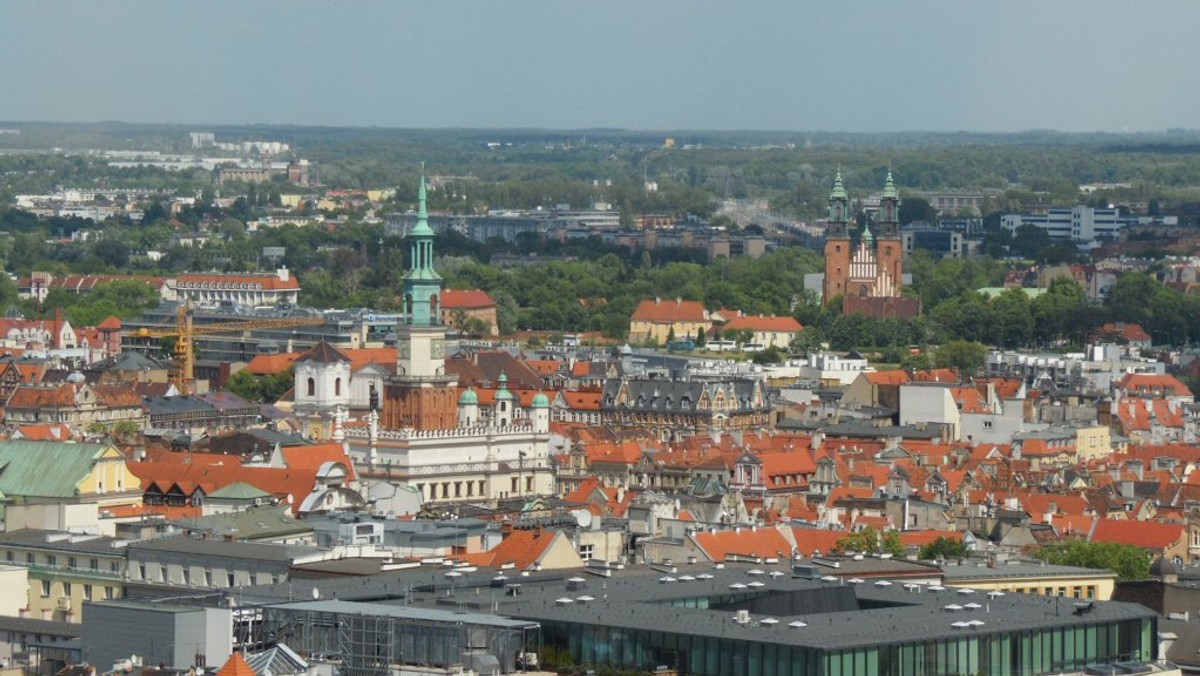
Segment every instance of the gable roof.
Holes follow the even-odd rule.
[[[73,499],[77,497],[77,487],[93,470],[95,463],[108,452],[118,453],[113,446],[103,444],[82,444],[63,442],[35,441],[1,441],[0,446],[0,492],[8,496],[22,496]]]
[[[519,570],[529,570],[535,563],[539,563],[556,539],[563,536],[561,531],[541,528],[528,530],[514,530],[490,551],[466,555],[467,562],[484,567],[498,567],[510,565]]]
[[[801,331],[803,327],[797,320],[789,316],[769,316],[759,315],[757,316],[736,316],[725,324],[724,330],[748,330],[766,332],[780,332],[795,333]]]
[[[1184,533],[1185,525],[1145,521],[1099,519],[1092,532],[1090,540],[1098,542],[1111,542],[1158,550],[1165,549],[1179,542]]]
[[[685,301],[680,299],[664,301],[657,298],[653,300],[645,300],[641,301],[631,317],[631,321],[639,322],[664,323],[687,322],[704,322],[708,320],[708,313],[700,301]]]
[[[446,289],[442,291],[440,302],[443,309],[483,309],[497,306],[495,300],[485,291],[477,289],[463,290]]]
[[[723,562],[730,556],[741,556],[767,558],[774,557],[790,557],[792,543],[776,528],[753,528],[698,533],[693,536],[695,542],[709,559],[715,562]]]
[[[351,361],[347,356],[324,340],[322,340],[315,345],[296,359],[297,363],[305,362],[322,363],[350,363]]]

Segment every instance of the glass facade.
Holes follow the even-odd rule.
[[[1123,660],[1152,660],[1155,655],[1156,622],[1152,617],[1095,624],[1076,623],[1047,629],[990,634],[961,629],[962,634],[918,643],[891,644],[834,651],[823,649],[668,632],[542,621],[545,644],[569,650],[575,664],[649,670],[661,665],[676,667],[680,674],[715,676],[915,676],[939,674],[1007,674],[1027,676],[1082,670],[1085,665]],[[804,631],[781,625],[766,632]]]

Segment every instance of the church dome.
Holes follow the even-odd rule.
[[[549,408],[550,404],[549,399],[544,393],[538,393],[533,398],[532,403],[532,407],[536,409],[543,408]]]
[[[507,374],[501,373],[499,377],[499,388],[496,394],[496,400],[512,400],[513,396],[507,387]]]
[[[463,392],[459,400],[459,405],[477,405],[479,402],[477,393],[471,388],[469,388]]]

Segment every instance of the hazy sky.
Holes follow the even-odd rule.
[[[0,4],[0,120],[256,123],[406,127],[615,127],[653,130],[716,129],[867,131],[928,130],[1151,130],[1200,127],[1200,3],[1195,0],[1039,0],[1031,1],[915,0],[561,0],[297,1],[240,0],[67,2],[2,0]]]

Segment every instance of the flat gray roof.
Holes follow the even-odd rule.
[[[971,565],[947,565],[942,568],[947,584],[964,581],[991,579],[1034,577],[1056,578],[1075,577],[1116,577],[1116,574],[1110,571],[1068,566],[1031,563],[998,564],[994,567]]]
[[[183,536],[174,536],[130,544],[128,548],[132,556],[136,552],[142,551],[153,552],[167,552],[288,563],[298,557],[322,551],[314,547],[290,545],[280,545],[213,539],[199,539]]]
[[[813,581],[788,577],[750,576],[746,567],[731,569],[728,565],[724,571],[694,567],[672,575],[677,581],[682,574],[707,573],[714,578],[661,584],[661,573],[605,581],[590,578],[587,590],[568,592],[563,584],[540,586],[525,584],[513,603],[499,605],[501,614],[544,622],[562,622],[792,645],[824,650],[837,650],[891,643],[907,643],[954,638],[965,634],[1001,634],[1065,626],[1079,626],[1155,617],[1155,612],[1134,603],[1098,602],[1086,613],[1075,615],[1075,599],[1010,593],[992,599],[982,591],[966,595],[952,588],[933,592],[922,586],[910,591],[902,579],[881,587],[874,581],[859,583]],[[867,608],[848,611],[770,615],[752,612],[750,624],[742,625],[734,621],[734,611],[676,607],[663,602],[670,600],[701,597],[730,599],[735,595],[762,598],[786,592],[802,592],[844,585]],[[979,620],[985,624],[971,629],[954,628],[953,622]],[[587,594],[597,600],[586,602],[556,603],[562,597],[574,598]],[[978,603],[979,609],[950,611],[945,606]],[[730,589],[731,584],[763,583],[761,588]],[[788,623],[799,620],[808,625],[793,629]],[[767,618],[779,620],[776,625],[760,623]]]
[[[334,600],[323,601],[322,600],[271,605],[266,607],[303,612],[321,612],[335,614],[378,616],[448,624],[466,624],[513,629],[519,629],[537,626],[536,622],[517,620],[495,615],[476,613],[466,613],[416,606],[398,606],[379,603],[364,603]]]

